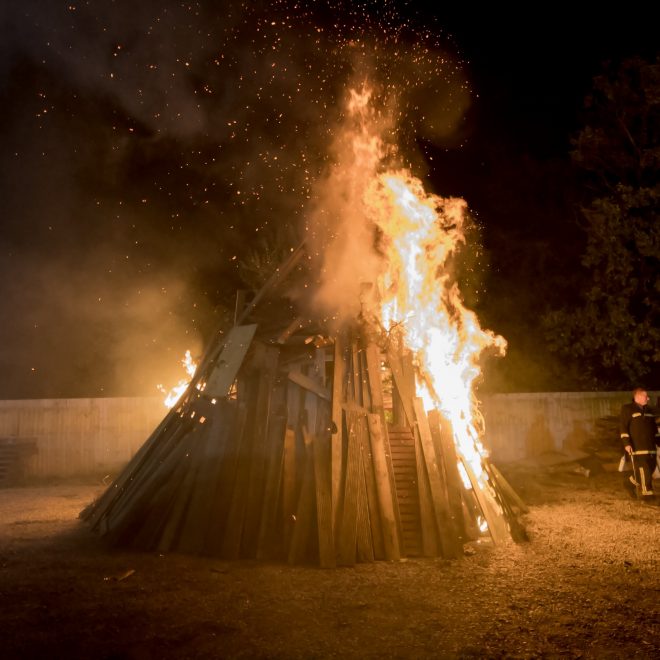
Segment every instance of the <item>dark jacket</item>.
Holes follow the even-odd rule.
[[[657,412],[653,410],[648,406],[639,406],[635,401],[621,406],[620,419],[620,436],[624,447],[627,445],[632,445],[634,451],[655,450],[657,445],[660,445],[660,431],[656,422]]]

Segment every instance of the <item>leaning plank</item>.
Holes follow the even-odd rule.
[[[358,482],[361,476],[361,455],[359,441],[357,433],[358,417],[357,413],[346,413],[347,435],[347,459],[342,511],[337,540],[337,549],[338,563],[342,565],[351,566],[355,564],[356,550],[357,522],[357,504]]]
[[[422,536],[422,552],[425,557],[435,557],[439,554],[437,525],[436,527],[431,491],[428,474],[425,464],[419,433],[414,433],[415,446],[416,468],[419,499],[421,528]]]
[[[328,434],[318,434],[311,438],[314,461],[314,478],[316,490],[316,506],[320,567],[325,568],[336,567],[336,562],[333,532],[330,469],[330,439]]]
[[[187,467],[185,476],[178,489],[164,529],[160,539],[158,549],[162,551],[168,551],[178,546],[179,542],[179,533],[184,523],[190,501],[196,488],[199,488],[198,474],[204,463],[206,453],[208,434],[208,425],[198,423],[186,439],[189,446],[186,456]]]
[[[114,499],[108,503],[96,525],[103,534],[120,522],[125,516],[129,515],[136,502],[140,501],[144,493],[152,489],[153,480],[158,478],[161,473],[168,468],[173,454],[177,455],[187,448],[185,437],[190,427],[186,424],[180,424],[166,440],[155,447],[150,461],[144,463],[131,477],[119,491]]]
[[[296,435],[294,430],[287,427],[284,438],[282,488],[283,512],[286,543],[288,544],[292,522],[295,518],[296,469]]]
[[[490,535],[495,543],[502,543],[509,540],[510,536],[507,529],[505,520],[500,506],[495,500],[488,490],[488,486],[482,487],[470,463],[462,457],[462,463],[466,471],[475,495],[484,516],[487,522]]]
[[[514,489],[511,486],[496,465],[489,461],[488,460],[487,466],[491,472],[491,476],[493,476],[496,484],[510,500],[513,506],[517,507],[521,513],[525,513],[529,512],[529,508]]]
[[[253,437],[253,444],[249,462],[249,472],[246,492],[242,495],[246,498],[246,506],[242,545],[242,556],[249,557],[255,557],[258,540],[260,520],[263,504],[263,494],[266,481],[267,457],[269,453],[268,440],[268,427],[271,411],[271,399],[276,377],[279,349],[259,344],[250,368],[254,370],[254,377],[258,379],[257,393],[254,406],[255,423]]]
[[[208,537],[215,532],[221,518],[221,511],[225,505],[216,495],[218,487],[218,480],[222,478],[223,468],[227,453],[227,441],[234,428],[234,406],[227,400],[218,401],[219,411],[211,420],[212,425],[208,432],[207,449],[203,467],[200,473],[190,505],[186,525],[181,534],[181,551],[188,551],[184,548],[197,548],[196,552],[208,553],[209,549]]]
[[[415,398],[413,404],[417,422],[415,429],[416,434],[418,434],[428,477],[434,514],[444,558],[456,558],[462,554],[462,544],[458,538],[456,531],[451,521],[446,490],[441,475],[431,433],[421,399]]]
[[[371,405],[374,412],[382,412],[384,408],[384,404],[381,380],[380,355],[379,349],[376,344],[372,343],[367,346],[365,351],[366,357],[368,381],[369,385]]]
[[[387,454],[385,445],[384,432],[380,415],[371,413],[367,417],[374,469],[381,515],[385,556],[390,560],[401,559],[401,547],[395,510],[397,506],[396,497],[390,477],[391,470],[387,462],[391,460]]]
[[[309,435],[305,439],[305,463],[303,471],[303,479],[297,503],[288,555],[288,563],[297,564],[304,560],[310,534],[314,509],[314,498],[315,494],[314,479],[314,458]]]
[[[272,418],[269,430],[269,456],[267,478],[264,493],[257,549],[257,559],[263,560],[275,556],[277,517],[283,478],[284,448],[287,430],[286,425],[286,419],[282,416],[276,416]]]
[[[288,374],[288,379],[301,387],[315,394],[326,401],[331,401],[331,391],[320,385],[313,379],[301,373],[302,372],[291,370]]]
[[[250,303],[243,311],[238,320],[238,324],[243,323],[264,297],[270,292],[291,273],[296,266],[301,262],[305,255],[305,241],[303,241],[289,256],[283,264],[279,266],[257,293]]]
[[[438,410],[433,410],[428,413],[428,418],[438,457],[442,459],[444,470],[445,481],[447,485],[449,506],[452,522],[461,540],[465,540],[465,533],[466,519],[464,515],[462,494],[464,490],[463,482],[458,470],[458,461],[452,428],[448,421],[440,416]]]
[[[100,518],[106,514],[108,510],[122,495],[127,485],[147,462],[152,459],[154,452],[173,435],[175,434],[179,423],[178,415],[174,410],[170,410],[145,442],[131,459],[124,469],[102,496],[81,513],[81,517],[87,520],[92,527],[96,525]]]
[[[207,379],[203,394],[209,398],[221,398],[227,396],[239,370],[254,336],[257,326],[253,324],[244,326],[236,326],[232,327],[224,343],[224,347],[214,364]]]
[[[334,364],[332,390],[332,407],[331,414],[332,424],[331,447],[331,474],[332,514],[333,526],[336,525],[340,495],[343,448],[343,434],[342,413],[343,385],[345,366],[342,335],[338,335],[335,340],[334,351]]]
[[[374,463],[368,435],[365,431],[364,422],[367,418],[365,413],[359,435],[361,450],[368,511],[368,515],[370,524],[374,558],[380,560],[385,558],[382,523],[376,480],[376,476],[374,472]]]
[[[106,516],[101,519],[99,523],[101,532],[107,535],[112,540],[121,538],[124,531],[130,527],[133,521],[140,517],[142,512],[147,507],[153,493],[161,487],[166,482],[185,459],[185,454],[187,450],[187,444],[184,440],[175,445],[166,457],[158,465],[149,482],[149,488],[143,488],[135,493],[131,493],[130,501],[123,506],[115,508]]]
[[[364,477],[364,472],[369,469],[369,465],[361,460],[361,468],[363,473],[358,480],[357,505],[357,529],[356,538],[357,560],[360,562],[369,562],[374,561],[374,545],[372,535],[367,494],[366,481]]]
[[[229,559],[239,558],[244,524],[247,501],[246,492],[250,469],[250,458],[254,441],[255,421],[254,417],[248,417],[236,447],[235,463],[236,467],[234,475],[230,475],[233,480],[229,501],[230,505],[222,543],[222,556]],[[246,380],[245,387],[248,402],[254,400],[256,387],[255,377]]]
[[[396,388],[395,394],[397,393],[403,406],[408,424],[411,428],[414,424],[414,413],[412,403],[415,396],[414,386],[412,386],[406,377],[407,373],[404,369],[402,361],[400,357],[395,351],[393,347],[389,347],[387,353],[388,363],[390,367]]]

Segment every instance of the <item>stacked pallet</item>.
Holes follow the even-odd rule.
[[[0,438],[0,487],[17,485],[24,482],[28,459],[37,453],[37,439],[8,437],[6,438]]]

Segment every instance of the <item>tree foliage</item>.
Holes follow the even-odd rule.
[[[649,385],[658,386],[660,355],[660,301],[660,227],[658,205],[660,198],[660,59],[652,63],[634,57],[594,78],[593,90],[585,101],[586,122],[573,141],[573,159],[583,181],[584,198],[580,208],[586,234],[586,247],[581,259],[583,270],[579,284],[581,301],[577,308],[554,310],[545,317],[546,334],[552,350],[562,356],[582,387],[626,387],[644,380]]]

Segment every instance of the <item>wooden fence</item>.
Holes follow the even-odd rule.
[[[35,442],[37,451],[27,459],[25,475],[40,477],[68,477],[76,475],[100,475],[105,472],[111,473],[122,467],[142,444],[153,429],[167,412],[161,398],[126,398],[113,398],[14,400],[0,401],[0,440],[10,441],[17,440]]]
[[[61,477],[112,474],[126,464],[165,415],[166,409],[159,397],[124,398],[21,400],[0,401],[0,441],[32,441],[37,450],[26,458],[26,475],[38,477]],[[497,394],[482,397],[482,408],[486,425],[486,446],[490,449],[494,462],[510,462],[537,455],[546,451],[576,450],[597,434],[596,423],[599,419],[618,415],[621,404],[630,400],[630,392],[571,392],[569,393]],[[660,393],[649,393],[655,402]]]

